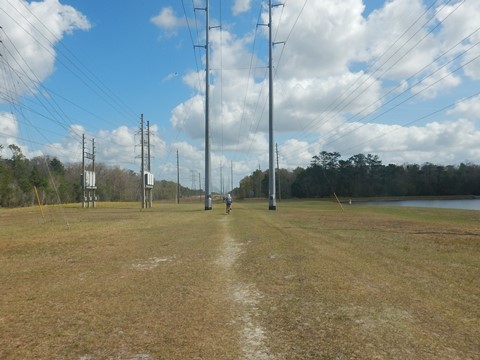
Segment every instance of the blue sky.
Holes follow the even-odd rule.
[[[457,164],[464,162],[480,163],[480,56],[479,2],[471,0],[402,0],[382,1],[290,0],[273,10],[273,30],[279,43],[274,50],[275,139],[278,144],[280,166],[291,169],[307,166],[314,155],[323,150],[340,152],[345,159],[359,152],[377,154],[384,163],[424,163]],[[97,162],[139,170],[138,128],[141,114],[150,122],[153,132],[153,171],[157,179],[176,180],[176,150],[179,150],[182,184],[192,187],[192,173],[204,175],[204,50],[192,46],[205,44],[204,11],[193,12],[194,7],[204,7],[206,2],[194,0],[174,1],[44,1],[0,0],[0,137],[0,144],[19,144],[28,157],[45,154],[59,157],[64,162],[81,162],[81,133],[97,142]],[[256,25],[267,21],[267,4],[257,0],[221,1],[210,1],[210,25],[222,25],[210,30],[212,164],[213,191],[219,190],[221,165],[225,183],[229,185],[232,164],[234,187],[244,177],[259,167],[265,171],[268,165],[267,48],[266,27]],[[4,149],[3,156],[11,155]]]

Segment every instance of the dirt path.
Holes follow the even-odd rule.
[[[268,350],[265,343],[266,339],[265,331],[259,320],[259,310],[257,305],[262,295],[256,288],[254,283],[246,283],[239,280],[236,274],[235,268],[237,258],[242,252],[241,244],[237,243],[228,233],[228,224],[231,219],[228,215],[220,220],[223,225],[225,234],[222,253],[216,262],[217,264],[225,274],[228,286],[227,293],[235,310],[236,317],[232,321],[239,324],[241,329],[240,338],[240,345],[245,359],[251,359],[262,360],[273,359]]]

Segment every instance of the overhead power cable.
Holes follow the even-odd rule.
[[[127,119],[130,121],[138,115],[121,99],[95,74],[81,61],[75,55],[64,43],[61,39],[60,39],[34,14],[26,3],[21,2],[24,7],[53,38],[68,52],[68,56],[64,53],[61,48],[57,47],[57,49],[62,56],[83,76],[95,86],[90,86],[82,79],[70,68],[66,64],[59,60],[65,67],[67,69],[98,95],[102,94],[101,98],[114,109],[125,114]],[[13,5],[7,0],[11,7],[28,23],[36,30],[38,34],[42,36],[52,47],[56,46],[26,17]],[[55,55],[39,41],[37,39],[37,43],[46,49],[53,56]],[[24,29],[19,23],[14,20],[22,29],[32,36],[34,36]]]
[[[373,118],[373,119],[377,119],[404,104],[408,101],[412,99],[436,85],[441,81],[447,77],[460,70],[460,69],[476,60],[478,58],[474,58],[474,59],[453,70],[443,77],[424,88],[400,103],[384,111]],[[429,67],[435,64],[439,61],[454,49],[459,46],[463,44],[476,33],[480,30],[479,28],[478,28],[465,38],[461,40],[456,44],[433,60],[432,62],[406,80],[409,81],[417,76],[423,72]],[[380,108],[384,107],[388,104],[399,98],[399,97],[420,84],[429,78],[431,78],[441,70],[437,68],[437,70],[428,75],[415,83],[394,98],[383,104]],[[463,0],[461,3],[456,4],[455,8],[446,15],[440,22],[436,24],[435,28],[431,29],[429,33],[433,32],[436,29],[448,19],[464,2]],[[479,44],[475,43],[467,49],[453,59],[444,64],[441,68],[445,68],[456,60],[470,51]],[[355,116],[357,116],[363,111],[369,107],[373,106],[375,104],[373,103],[364,107],[364,109],[358,112]],[[387,97],[387,96],[395,90],[391,90],[387,92],[381,100],[376,100],[375,103],[376,103]],[[338,137],[327,144],[330,145],[342,137]],[[338,127],[330,132],[333,134],[338,133]],[[361,127],[354,127],[356,128],[348,133],[351,133],[355,131]],[[287,155],[287,159],[296,156],[292,154],[291,157]],[[428,22],[423,25],[423,26],[427,26]],[[367,115],[362,118],[367,119]],[[414,45],[417,46],[418,42]],[[424,36],[422,40],[426,37]],[[397,60],[396,64],[399,62]],[[426,118],[422,117],[421,119]]]
[[[435,86],[443,80],[457,72],[473,62],[480,58],[480,55],[479,55],[446,74],[432,83],[403,100],[399,103],[388,109],[383,111],[372,117],[368,115],[362,117],[359,121],[369,119],[370,122],[378,119],[419,95]],[[403,95],[413,90],[424,82],[429,79],[455,61],[463,56],[475,47],[480,44],[480,40],[468,49],[458,55],[425,77],[419,80],[383,104],[380,108],[382,108],[398,99]],[[343,132],[341,136],[334,139],[323,146],[327,146],[333,143],[355,131],[366,125],[366,123],[363,124],[350,131]]]
[[[427,9],[394,41],[366,71],[369,75],[366,77],[358,77],[356,81],[346,90],[327,106],[321,117],[302,130],[305,133],[313,128],[332,119],[334,115],[328,115],[335,112],[338,113],[343,111],[356,100],[363,95],[365,91],[375,84],[376,80],[376,76],[383,68],[383,72],[378,77],[385,75],[389,71],[416,48],[420,43],[444,22],[446,18],[437,23],[435,27],[431,29],[391,65],[384,69],[384,66],[410,42],[418,33],[432,21],[435,17],[451,0],[450,0],[434,13],[411,36],[384,61],[380,64],[371,72],[370,71],[380,60],[386,56],[393,47],[396,44],[424,17],[436,2]],[[454,11],[465,1],[463,0]],[[365,86],[362,86],[369,81],[371,82]]]
[[[462,1],[445,17],[433,28],[425,35],[418,41],[416,43],[413,47],[410,48],[409,52],[413,50],[413,48],[414,48],[430,34],[436,29],[457,10],[462,5],[464,1]],[[461,41],[456,45],[451,48],[451,49],[447,51],[442,55],[438,57],[432,62],[414,75],[409,78],[410,79],[411,79],[426,69],[434,64],[442,57],[446,54],[448,53],[454,48],[463,42],[478,31],[480,29],[478,29],[473,32],[466,38]],[[418,85],[421,81],[425,81],[428,77],[432,76],[434,73],[438,72],[438,70],[431,74],[427,77],[424,78],[416,84],[415,85],[408,87],[410,88],[405,91],[401,93],[403,94],[407,91],[412,89],[414,87],[412,86]],[[392,65],[385,70],[383,72],[388,71],[394,66],[402,59],[407,55],[405,53],[404,56],[403,56]],[[331,133],[336,133],[338,130],[338,126],[337,129],[334,129],[329,132]],[[382,112],[381,116],[382,115],[384,115],[392,110],[392,109],[387,110],[389,111]],[[411,99],[420,94],[416,92],[416,94],[407,99]],[[394,100],[398,98],[401,94],[397,96],[392,100],[388,102],[388,103]],[[409,100],[405,100],[400,103],[397,107],[402,104]],[[450,74],[443,77],[442,79],[446,78],[448,76],[452,74],[450,72]],[[326,115],[322,115],[324,116],[319,120],[327,118],[326,117]],[[357,127],[352,131],[350,133],[358,129],[360,127]],[[426,26],[430,20],[427,22],[422,26]],[[434,84],[432,84],[427,88],[431,88]],[[384,103],[380,108],[386,105],[387,103]],[[334,140],[327,144],[329,144],[335,142],[335,140]],[[458,71],[460,69],[455,69],[454,72]],[[379,119],[379,116],[376,116],[375,119]],[[437,83],[442,80],[440,80],[435,82],[436,85]],[[314,123],[318,125],[318,120]],[[379,71],[380,67],[379,68],[374,71]],[[388,95],[386,94],[383,96],[385,97]],[[310,127],[314,125],[312,124],[311,123]],[[367,116],[363,117],[367,119]],[[422,92],[426,90],[425,88]],[[372,104],[368,106],[373,106]],[[436,13],[438,13],[439,9]],[[445,67],[446,65],[442,66]],[[302,137],[299,138],[302,139]],[[470,49],[471,50],[472,46]],[[365,79],[364,82],[366,81]],[[357,89],[359,88],[358,86]],[[390,93],[392,92],[391,90]]]
[[[402,127],[406,127],[412,125],[417,122],[424,120],[449,109],[454,107],[459,103],[467,101],[475,98],[480,96],[480,91],[469,96],[456,101],[447,105],[443,107],[411,121],[402,124]],[[354,145],[343,150],[347,151],[361,146],[383,137],[394,132],[398,131],[398,127],[390,130],[377,135],[362,142]]]

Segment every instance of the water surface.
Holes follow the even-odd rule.
[[[371,205],[392,206],[415,207],[440,208],[458,209],[471,210],[480,210],[480,199],[463,199],[461,200],[409,200],[387,201],[378,201],[356,202],[358,203],[353,202],[353,204],[360,205]]]

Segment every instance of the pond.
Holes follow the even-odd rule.
[[[387,201],[376,201],[356,202],[352,202],[352,204],[359,205],[369,205],[392,206],[415,207],[442,208],[456,209],[473,210],[480,210],[480,199],[463,199],[459,200],[409,200]]]

